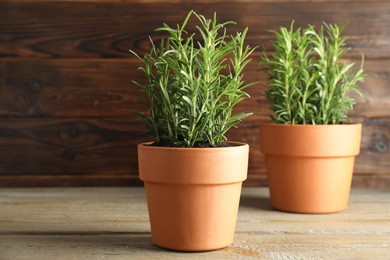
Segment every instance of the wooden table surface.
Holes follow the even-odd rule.
[[[352,189],[348,210],[341,213],[320,215],[308,215],[284,213],[273,210],[270,205],[267,188],[244,188],[242,194],[234,244],[223,250],[201,253],[182,253],[160,249],[152,244],[146,203],[143,188],[39,188],[7,189],[1,188],[0,193],[0,260],[9,259],[130,259],[390,259],[390,191],[386,190]]]

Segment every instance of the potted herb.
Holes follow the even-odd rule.
[[[159,247],[183,251],[202,251],[223,248],[232,244],[240,196],[241,186],[247,175],[248,155],[248,144],[236,142],[228,142],[225,133],[251,113],[234,113],[232,108],[249,95],[244,90],[255,83],[244,84],[242,71],[250,60],[249,57],[254,49],[243,45],[247,30],[228,36],[226,28],[235,22],[218,23],[215,14],[211,20],[191,11],[182,24],[172,28],[166,24],[156,30],[168,34],[157,47],[152,41],[151,51],[142,58],[133,52],[143,63],[141,69],[146,75],[146,84],[135,83],[148,95],[148,114],[138,113],[142,118],[148,134],[154,136],[154,142],[138,144],[138,158],[140,179],[144,181],[150,219],[153,242]],[[189,20],[194,15],[198,24],[194,33],[186,33],[186,26]]]
[[[350,94],[354,92],[359,93],[356,85],[364,80],[363,60],[359,70],[352,72],[353,64],[342,62],[341,57],[350,49],[345,46],[347,38],[341,35],[343,28],[336,25],[323,24],[318,31],[312,26],[302,29],[293,30],[293,22],[290,29],[281,27],[279,31],[274,32],[276,38],[273,43],[276,52],[269,55],[263,54],[262,61],[267,65],[266,69],[269,73],[269,84],[265,95],[273,112],[272,119],[273,123],[261,123],[260,128],[260,139],[261,151],[265,154],[267,173],[269,183],[271,202],[274,208],[285,211],[304,213],[328,213],[341,211],[345,209],[348,202],[353,171],[354,159],[360,150],[361,132],[361,124],[348,122],[347,113],[352,110],[355,101]]]

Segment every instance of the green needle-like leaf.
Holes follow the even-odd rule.
[[[269,75],[269,82],[266,97],[269,102],[274,113],[271,118],[277,123],[286,124],[339,124],[348,119],[348,113],[356,102],[350,95],[351,91],[359,93],[356,83],[363,82],[365,75],[363,68],[364,58],[362,58],[362,65],[356,73],[352,71],[354,63],[344,64],[339,60],[350,49],[345,47],[347,38],[340,36],[346,24],[340,26],[324,23],[317,32],[311,24],[305,29],[298,28],[294,31],[292,22],[290,28],[281,27],[279,31],[273,31],[275,39],[272,43],[276,51],[270,55],[263,53],[261,60],[269,67],[264,69]]]
[[[233,109],[239,102],[250,96],[243,90],[257,83],[250,83],[244,84],[243,71],[249,62],[254,49],[244,45],[247,29],[230,36],[227,33],[227,27],[236,23],[230,21],[218,24],[216,14],[210,19],[191,11],[186,17],[182,24],[174,27],[164,24],[155,31],[165,32],[168,36],[162,40],[158,47],[151,39],[151,51],[142,58],[132,51],[130,52],[143,62],[142,70],[146,78],[146,84],[134,82],[142,91],[147,93],[149,99],[147,103],[149,114],[137,113],[142,118],[148,133],[154,136],[156,145],[175,145],[191,147],[207,143],[211,146],[216,146],[227,140],[225,134],[231,127],[235,127],[242,120],[251,113],[234,114]],[[186,28],[193,14],[198,22],[195,26],[197,32],[187,33]]]

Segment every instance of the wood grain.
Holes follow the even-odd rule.
[[[353,185],[360,187],[375,187],[383,189],[390,186],[390,84],[390,1],[314,0],[235,0],[231,1],[213,0],[122,0],[48,0],[44,1],[20,0],[0,0],[0,186],[105,186],[142,185],[137,176],[136,144],[151,139],[142,134],[143,126],[130,110],[146,110],[139,102],[144,98],[130,80],[144,81],[143,74],[136,69],[140,64],[127,50],[132,49],[141,54],[150,49],[149,34],[158,43],[163,35],[153,30],[164,22],[174,25],[181,22],[190,9],[209,16],[216,10],[220,21],[235,20],[240,24],[229,32],[249,26],[247,42],[252,46],[261,45],[272,52],[270,29],[289,24],[295,18],[297,26],[320,25],[322,21],[337,23],[349,21],[345,34],[350,37],[349,45],[352,49],[347,60],[358,63],[363,52],[369,74],[361,88],[365,98],[359,98],[352,117],[364,125],[361,156],[357,157]],[[253,56],[253,60],[245,72],[245,81],[260,81],[259,85],[248,90],[251,97],[238,105],[237,111],[251,111],[255,114],[229,133],[229,139],[250,143],[249,176],[245,186],[263,186],[267,184],[265,175],[264,158],[260,152],[258,141],[258,123],[267,119],[270,112],[263,96],[266,82],[265,75],[257,71],[260,47]],[[190,31],[195,28],[190,24]]]
[[[43,59],[24,59],[3,59],[0,63],[0,87],[0,101],[0,116],[39,117],[127,117],[132,115],[131,110],[137,110],[144,109],[144,106],[140,106],[143,96],[137,87],[130,80],[143,80],[143,74],[137,69],[141,64],[133,59],[108,60],[104,59]]]
[[[64,175],[56,174],[50,175],[46,174],[22,175],[0,175],[0,187],[62,187],[89,187],[93,186],[104,187],[139,186],[143,186],[142,181],[138,178],[138,173],[123,175],[112,175],[95,174],[85,175],[83,172],[78,175]],[[390,188],[390,176],[383,174],[376,174],[370,173],[366,174],[362,173],[354,173],[352,186],[358,188],[366,188],[368,187],[383,190]],[[261,173],[257,174],[250,174],[247,179],[243,184],[244,187],[268,187],[268,182],[265,173]]]
[[[48,118],[38,119],[9,119],[0,119],[0,176],[5,175],[0,180],[0,186],[10,185],[9,181],[11,174],[15,179],[15,186],[20,186],[24,180],[29,181],[24,175],[38,176],[36,180],[30,183],[39,186],[49,184],[52,179],[55,186],[65,186],[69,184],[75,184],[74,180],[80,177],[80,187],[85,185],[89,182],[84,176],[96,177],[96,181],[90,181],[95,185],[110,185],[110,181],[105,181],[109,175],[113,177],[112,183],[118,184],[118,176],[124,181],[124,185],[137,183],[134,180],[138,174],[136,145],[149,139],[142,134],[142,123],[136,118],[119,119],[52,119]],[[390,166],[390,119],[367,119],[362,121],[364,126],[361,153],[356,159],[355,174],[377,174],[376,178],[383,178],[384,183],[388,183],[388,177]],[[242,123],[241,128],[233,129],[229,134],[229,139],[248,143],[250,147],[249,167],[248,172],[250,176],[263,175],[262,179],[257,180],[249,178],[247,186],[252,181],[258,184],[264,184],[264,177],[265,169],[264,158],[260,151],[258,139],[258,122],[248,121]],[[377,187],[381,185],[376,182],[359,181],[359,183],[373,184]],[[45,175],[52,175],[51,179],[45,179]],[[129,181],[130,175],[134,178]],[[53,181],[57,175],[57,181]],[[17,182],[16,178],[21,178]]]
[[[2,59],[0,65],[0,94],[0,116],[37,117],[126,117],[132,116],[131,110],[146,111],[146,107],[140,102],[146,98],[131,81],[145,82],[145,78],[142,72],[136,69],[142,64],[134,58],[122,59],[42,59],[23,58],[19,59]],[[363,98],[357,97],[357,104],[353,116],[367,118],[390,117],[390,61],[390,60],[365,60],[365,68],[369,74],[365,79],[365,83],[360,85]],[[247,90],[251,97],[238,105],[238,111],[254,112],[254,116],[248,119],[257,121],[267,118],[270,112],[266,101],[263,96],[266,84],[266,74],[259,72],[259,56],[253,54],[252,61],[245,70],[245,82],[260,82],[255,86]],[[356,63],[356,67],[360,64],[360,60],[347,60]]]
[[[173,3],[169,1],[163,4],[163,9],[160,3],[108,2],[59,2],[1,1],[0,6],[0,43],[0,57],[60,57],[64,58],[77,57],[125,57],[129,56],[128,48],[141,52],[147,51],[150,46],[148,34],[158,41],[163,36],[153,30],[165,22],[173,26],[182,21],[190,8],[209,16],[216,10],[221,21],[234,20],[239,24],[238,29],[248,26],[251,30],[248,34],[248,43],[253,46],[262,45],[270,50],[272,35],[268,30],[277,28],[281,25],[289,25],[291,20],[296,19],[296,26],[304,26],[309,23],[319,26],[323,20],[332,23],[341,23],[349,21],[346,33],[350,38],[349,44],[352,48],[351,56],[360,56],[362,52],[368,57],[382,58],[390,56],[390,29],[388,25],[390,21],[390,3],[380,1],[374,2],[301,2],[266,2],[259,4],[255,2],[230,2],[192,3],[186,1],[182,3]]]
[[[267,188],[247,188],[242,191],[234,241],[230,247],[220,250],[202,253],[185,253],[168,251],[155,247],[152,243],[145,195],[142,188],[59,188],[41,189],[0,189],[0,259],[7,259],[108,259],[256,259],[386,259],[390,253],[390,204],[389,189],[381,191],[373,189],[352,189],[349,206],[346,211],[335,214],[291,214],[272,210]]]
[[[0,164],[1,174],[26,175],[49,173],[53,175],[60,174],[70,175],[75,174],[80,175],[99,174],[108,175],[112,174],[117,175],[129,174],[129,165],[133,166],[131,171],[134,175],[136,164],[136,144],[144,140],[142,133],[140,121],[129,119],[76,119],[0,119]]]
[[[142,182],[138,177],[138,173],[134,174],[130,172],[126,174],[122,174],[118,175],[110,173],[107,174],[103,173],[91,173],[79,171],[79,174],[73,174],[69,176],[65,169],[63,174],[35,173],[31,175],[15,174],[0,174],[0,187],[89,187],[93,186],[102,187],[112,187],[135,186],[143,186]],[[383,184],[389,184],[380,177],[374,182],[369,178],[359,181],[359,185],[355,185],[358,187],[378,187],[383,188]],[[257,180],[251,182],[252,186],[265,186],[264,181],[260,182]]]
[[[376,119],[360,119],[355,121],[361,122],[363,126],[361,149],[360,155],[356,158],[354,172],[355,172],[355,176],[359,174],[372,174],[373,177],[377,174],[384,178],[384,183],[388,183],[385,179],[389,176],[390,162],[390,118],[380,118]],[[248,143],[250,145],[249,174],[261,174],[265,173],[265,165],[264,158],[260,151],[258,136],[258,122],[254,122],[249,120],[241,124],[243,125],[236,129],[232,129],[228,136],[232,140],[236,140]],[[358,182],[361,184],[365,183],[369,184],[369,182]],[[372,182],[371,184],[378,183],[379,182]]]

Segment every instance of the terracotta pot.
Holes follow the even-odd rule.
[[[153,243],[160,247],[181,251],[203,251],[219,249],[229,246],[233,240],[242,183],[246,179],[247,173],[249,146],[245,144],[232,142],[233,147],[215,148],[178,148],[149,146],[144,144],[138,145],[138,154],[140,179],[144,181],[151,227]]]
[[[260,127],[260,141],[261,151],[265,154],[266,166],[272,206],[276,209],[290,212],[305,213],[329,213],[342,211],[347,207],[351,185],[355,155],[359,155],[362,124],[324,125],[287,125],[262,123]]]

